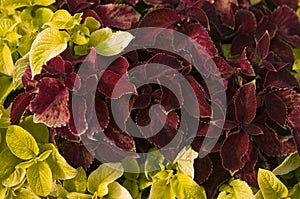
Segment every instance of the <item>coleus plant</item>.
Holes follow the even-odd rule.
[[[8,148],[3,148],[3,155],[10,150],[13,164],[9,164],[3,180],[14,172],[13,176],[21,176],[22,180],[4,187],[14,187],[12,192],[1,192],[8,196],[30,194],[45,196],[49,194],[50,186],[56,184],[46,179],[42,190],[36,190],[31,179],[32,170],[46,167],[48,177],[56,175],[47,160],[55,154],[60,157],[54,145],[56,145],[70,165],[76,168],[81,166],[86,170],[98,167],[99,163],[93,159],[99,152],[109,162],[111,150],[120,157],[125,158],[120,148],[130,151],[147,152],[154,146],[161,149],[175,137],[178,133],[182,133],[182,141],[190,138],[185,136],[189,130],[188,125],[185,132],[176,132],[181,124],[181,111],[187,111],[191,120],[195,119],[194,108],[187,105],[185,110],[181,110],[182,106],[171,91],[162,86],[151,84],[136,89],[134,80],[128,78],[122,79],[122,89],[113,97],[112,93],[115,86],[122,76],[127,77],[130,70],[142,64],[160,63],[168,65],[183,75],[188,81],[196,94],[201,113],[198,131],[191,144],[194,150],[198,151],[205,138],[217,138],[213,131],[207,132],[209,125],[222,129],[222,134],[211,153],[205,157],[196,159],[193,166],[194,175],[181,175],[184,169],[168,166],[154,175],[148,174],[133,177],[124,173],[125,181],[111,185],[111,189],[118,190],[128,196],[127,192],[120,184],[128,189],[132,197],[143,197],[148,190],[150,197],[156,197],[157,192],[173,197],[181,198],[185,190],[176,179],[194,187],[200,195],[203,191],[191,179],[204,187],[208,198],[212,198],[218,191],[218,187],[224,182],[229,180],[227,184],[219,188],[220,192],[219,197],[232,197],[232,190],[242,189],[250,199],[253,195],[248,186],[259,188],[266,199],[270,188],[263,188],[265,179],[274,177],[262,168],[272,170],[278,165],[276,158],[293,153],[300,148],[299,125],[299,64],[300,30],[298,1],[206,0],[176,0],[112,1],[86,0],[72,1],[66,0],[50,1],[30,0],[22,1],[8,0],[0,3],[1,15],[1,47],[0,80],[1,84],[0,101],[5,105],[0,107],[0,127],[5,129],[2,138],[6,139],[8,132],[25,132],[15,125],[19,125],[33,135],[43,145],[37,145],[28,137],[33,154],[24,159],[23,155],[16,153],[7,140]],[[153,49],[141,49],[117,58],[106,70],[96,68],[104,64],[102,56],[116,55],[124,49],[134,37],[124,30],[137,27],[160,27],[176,30],[189,36],[201,45],[215,62],[222,76],[226,87],[227,109],[225,125],[220,128],[211,118],[211,104],[216,102],[211,100],[207,87],[202,78],[189,61],[190,57],[180,57],[169,52]],[[129,116],[140,126],[145,126],[153,119],[161,122],[162,114],[167,118],[162,128],[155,136],[149,137],[147,133],[137,128],[147,139],[134,138],[117,126],[112,113],[111,102],[124,99],[131,95],[129,111],[119,110],[125,127]],[[95,189],[70,189],[57,184],[64,197],[75,197],[79,194],[84,198],[109,197],[110,191],[103,195]],[[33,128],[27,129],[23,124],[30,120],[30,126],[41,125],[50,129],[50,144],[46,144],[48,140],[48,134],[39,135]],[[157,104],[161,105],[167,110],[156,113],[155,118],[149,118],[150,107]],[[176,160],[177,152],[167,151],[163,154],[167,160]],[[280,197],[288,197],[288,191],[277,180],[273,181],[279,183],[283,191],[279,193]],[[72,107],[77,107],[82,113],[79,117],[72,115]],[[149,38],[158,43],[160,39],[168,39],[173,38],[157,38],[150,31]],[[187,44],[173,42],[173,47],[178,50]],[[82,77],[77,74],[78,70],[85,67],[86,72]],[[90,144],[93,150],[86,150],[82,140]],[[97,119],[87,113],[94,109],[97,113]],[[88,89],[91,84],[97,85],[97,92]],[[80,99],[78,104],[71,104],[74,97]],[[182,98],[190,94],[181,89]],[[163,191],[159,190],[161,184],[167,184]],[[99,174],[104,166],[100,166],[95,172]],[[96,140],[102,138],[104,133],[108,140]],[[100,79],[93,74],[103,74]],[[20,168],[14,171],[14,167],[19,164]],[[75,83],[76,79],[80,79],[81,84]],[[86,91],[84,96],[80,95],[82,90]],[[174,83],[180,89],[179,81]],[[27,181],[33,193],[28,190]],[[102,129],[97,129],[97,121]],[[111,183],[123,174],[111,180]],[[158,75],[157,80],[163,77]]]

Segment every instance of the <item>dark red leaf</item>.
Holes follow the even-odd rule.
[[[53,78],[43,78],[38,84],[38,93],[36,97],[31,101],[30,105],[30,109],[34,114],[34,121],[43,123],[50,127],[60,127],[66,125],[70,118],[70,113],[68,107],[69,96],[69,92],[67,88],[57,79]]]
[[[215,7],[221,17],[224,24],[229,27],[234,28],[235,24],[234,13],[234,6],[238,6],[238,1],[236,0],[218,0],[220,1],[215,1]]]
[[[64,60],[60,57],[56,57],[54,58],[53,58],[46,63],[46,65],[44,65],[44,68],[47,72],[57,74],[55,73],[61,74],[65,74]]]
[[[139,24],[139,27],[155,27],[168,28],[174,25],[179,22],[180,19],[178,15],[173,9],[167,8],[160,8],[162,9],[157,9],[153,10],[146,14]]]
[[[255,119],[257,105],[255,87],[255,82],[252,82],[245,85],[238,90],[235,96],[234,104],[235,106],[235,110],[236,120],[241,123],[245,123],[248,124],[253,121],[254,117]]]
[[[270,47],[270,51],[276,54],[276,56],[278,56],[277,61],[278,63],[278,59],[279,60],[283,62],[282,64],[285,65],[289,63],[291,66],[294,62],[294,56],[293,51],[290,45],[289,45],[277,38],[274,38],[271,43]],[[282,68],[276,67],[277,70],[279,70]],[[276,61],[275,58],[273,58],[275,62]],[[270,60],[269,58],[268,60]]]
[[[250,34],[254,32],[256,28],[256,19],[254,14],[250,11],[243,9],[239,9],[235,14],[235,29],[236,29],[241,33],[243,33]]]
[[[211,174],[213,171],[213,164],[209,156],[207,156],[205,157],[200,159],[200,158],[195,159],[194,162],[194,170],[195,168],[194,175],[194,179],[197,183],[201,184],[205,182]]]
[[[288,71],[285,69],[283,69],[277,72],[269,71],[266,76],[265,78],[264,85],[265,88],[271,87],[286,88],[291,88],[299,85],[298,84],[298,83],[294,76]]]
[[[107,69],[121,76],[125,74],[127,72],[129,65],[129,64],[126,58],[125,58],[121,56],[111,63]]]
[[[137,96],[134,100],[133,108],[138,109],[142,109],[146,108],[150,105],[151,101],[151,99],[152,95],[147,93],[142,93],[142,94]]]
[[[80,167],[81,166],[86,170],[89,168],[92,163],[94,159],[94,155],[89,152],[85,147],[83,144],[79,143],[69,142],[64,148],[64,157],[70,165],[76,168]]]
[[[257,26],[257,28],[255,34],[257,40],[258,40],[264,35],[267,30],[271,39],[275,37],[278,28],[277,25],[267,16],[262,16],[262,17]]]
[[[247,57],[246,52],[246,48],[245,48],[241,55],[241,56],[238,60],[232,61],[229,63],[233,66],[237,68],[240,68],[241,72],[246,75],[251,76],[255,76],[255,73],[253,68],[250,62]]]
[[[276,24],[277,24],[278,28],[278,34],[281,38],[298,48],[300,48],[300,39],[299,35],[300,29],[300,22],[298,21],[298,17],[294,10],[293,10],[289,7],[285,5],[284,5],[275,10],[272,14],[271,20]]]
[[[297,150],[293,139],[292,136],[284,136],[282,137],[277,135],[277,134],[274,130],[267,126],[263,126],[261,125],[260,127],[263,131],[263,135],[252,136],[254,141],[260,149],[261,151],[270,156],[285,156]]]
[[[243,130],[250,135],[258,135],[263,134],[263,132],[260,127],[253,124],[243,124],[242,127]]]
[[[287,118],[288,112],[287,107],[284,102],[283,102],[279,96],[273,93],[269,93],[265,98],[266,111],[269,117],[283,127],[285,126]]]
[[[249,135],[243,131],[240,131],[232,133],[225,139],[225,141],[222,146],[220,153],[222,158],[222,163],[224,167],[224,168],[228,169],[231,173],[235,173],[236,172],[244,167],[246,162],[244,157],[246,154],[248,150],[249,144]]]
[[[274,2],[278,5],[286,5],[295,10],[296,11],[299,7],[299,1],[295,0],[296,1],[286,0],[274,0]]]
[[[27,108],[28,107],[33,96],[32,94],[28,93],[23,93],[19,95],[13,100],[10,116],[10,120],[12,125],[17,125],[19,122],[24,112]]]
[[[298,108],[293,110],[290,114],[288,118],[289,125],[293,135],[294,140],[297,146],[298,152],[299,154],[300,152],[300,109],[298,106]]]
[[[95,10],[98,15],[105,26],[110,26],[122,29],[128,29],[133,27],[138,21],[140,17],[140,14],[133,9],[134,8],[124,4],[105,4],[107,5],[102,5],[98,6]]]
[[[113,129],[110,125],[104,132],[107,137],[114,145],[116,147],[120,148],[124,150],[130,151],[134,151],[135,149],[135,143],[132,137],[125,132],[121,131],[116,130],[118,129]]]
[[[98,91],[107,97],[110,98],[116,99],[119,98],[124,95],[130,93],[136,93],[136,90],[134,85],[130,82],[127,74],[122,75],[122,76],[113,72],[108,70],[103,72],[100,80],[98,86]]]
[[[180,70],[184,67],[183,66],[180,60],[174,56],[167,54],[163,53],[159,53],[155,55],[147,62],[150,63],[156,63],[164,65],[172,68],[179,71]]]
[[[240,33],[233,39],[231,48],[231,52],[230,52],[232,56],[240,55],[244,50],[247,47],[251,49],[254,45],[255,42],[254,41],[253,37],[251,35],[243,33]]]
[[[270,37],[268,32],[266,31],[265,33],[258,41],[256,49],[256,52],[259,57],[264,59],[265,58],[267,57],[269,51],[270,43]]]
[[[142,0],[147,4],[156,6],[157,5],[177,5],[179,1],[180,0]]]
[[[196,7],[192,7],[188,9],[186,13],[187,16],[198,22],[204,27],[208,29],[209,27],[209,22],[208,18],[206,14],[202,9]]]
[[[65,127],[55,128],[51,129],[52,132],[51,133],[59,136],[69,141],[74,142],[79,142],[80,140],[80,136],[73,134],[67,126],[63,126]]]
[[[88,126],[87,120],[86,118],[87,106],[85,98],[76,95],[72,95],[71,106],[70,105],[71,116],[68,127],[72,133],[76,135],[80,135],[84,133],[87,130]]]

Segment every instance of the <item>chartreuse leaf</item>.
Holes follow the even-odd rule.
[[[67,198],[67,194],[69,194],[69,193],[61,184],[57,184],[57,193],[58,199],[63,199]]]
[[[147,158],[145,162],[145,174],[146,178],[149,178],[156,174],[158,171],[159,170],[163,168],[162,164],[164,161],[164,156],[160,153],[158,151],[154,152],[156,149],[154,148],[149,150],[150,153],[147,153]]]
[[[300,157],[298,153],[296,152],[291,154],[287,157],[285,159],[281,164],[272,171],[275,175],[284,175],[290,173],[290,172],[295,170],[300,167]]]
[[[151,188],[150,193],[149,199],[162,199],[166,198],[171,199],[175,199],[175,194],[171,187],[170,180],[170,179],[173,175],[173,171],[171,170],[163,170],[156,174],[153,178],[153,183]]]
[[[0,104],[0,128],[7,128],[10,124],[10,107],[7,109],[4,108],[3,105]],[[1,140],[1,135],[0,137],[0,142]]]
[[[87,186],[89,193],[93,193],[97,192],[98,197],[102,197],[108,194],[108,185],[117,179],[122,176],[124,171],[122,165],[119,163],[106,163],[101,165],[94,171],[89,175],[88,180]]]
[[[134,37],[133,36],[133,35],[128,32],[122,31],[114,32],[114,34],[110,28],[102,28],[104,29],[97,30],[92,33],[90,37],[90,43],[89,41],[90,46],[95,47],[97,53],[101,55],[107,56],[111,56],[116,55],[123,51],[128,45]]]
[[[171,180],[170,179],[171,188],[177,198],[181,198],[198,199],[206,199],[206,196],[205,189],[197,184],[192,178],[183,174],[177,173],[179,174],[175,174]]]
[[[44,151],[52,150],[52,152],[49,156],[45,161],[47,162],[51,169],[53,176],[54,179],[59,179],[63,180],[70,179],[76,176],[77,172],[76,169],[75,169],[69,165],[66,161],[59,153],[57,149],[54,145],[49,143],[50,144],[45,144],[40,147],[41,152],[46,152]]]
[[[33,192],[29,190],[24,188],[19,188],[21,189],[18,189],[15,193],[14,199],[26,199],[24,198],[29,199],[40,199],[40,197],[39,197],[33,193]]]
[[[27,66],[29,62],[29,54],[26,54],[21,58],[16,61],[15,66],[13,73],[13,85],[15,90],[21,87],[22,87],[22,77],[25,72]]]
[[[54,1],[56,0],[32,0],[33,4],[36,5],[48,6],[56,2]]]
[[[90,31],[90,32],[94,32],[94,31],[99,29],[101,25],[99,22],[99,21],[92,17],[87,17],[84,22],[83,25],[87,27]]]
[[[268,199],[275,199],[287,197],[288,193],[288,190],[286,186],[270,171],[263,169],[259,169],[258,174],[258,183],[263,196]]]
[[[3,104],[7,97],[11,92],[13,89],[13,85],[12,78],[7,76],[4,76],[0,77],[0,103]]]
[[[29,6],[31,1],[32,0],[4,0],[6,1],[1,1],[1,8],[10,9],[14,9],[26,6]]]
[[[255,195],[254,199],[264,199],[263,195],[262,194],[261,190],[259,190]]]
[[[92,199],[93,197],[93,196],[89,194],[86,194],[73,192],[68,194],[67,193],[67,198],[70,199]]]
[[[136,159],[128,157],[122,160],[122,164],[123,168],[127,171],[130,171],[130,173],[125,171],[124,176],[126,179],[130,179],[134,180],[138,178],[139,177],[140,169],[139,165]]]
[[[5,141],[1,141],[0,144],[0,160],[1,164],[0,169],[0,180],[3,180],[7,178],[14,172],[15,168],[16,165],[22,161],[13,154],[11,152],[8,147],[6,142]],[[0,133],[1,139],[1,140],[5,140],[6,134],[7,133]]]
[[[77,170],[77,174],[74,178],[67,180],[66,179],[63,183],[64,188],[70,192],[74,192],[85,193],[87,185],[87,177],[85,172],[83,168],[81,167],[80,166]]]
[[[130,194],[127,189],[122,186],[117,182],[113,182],[108,185],[108,187],[109,191],[107,196],[104,198],[111,199],[132,199],[131,195]]]
[[[4,199],[8,188],[4,186],[0,183],[0,199]]]
[[[218,199],[237,199],[241,198],[246,199],[253,199],[254,197],[254,196],[251,189],[247,183],[241,180],[237,179],[235,180],[232,178],[229,182],[227,186],[227,184],[223,184],[219,189],[220,192],[218,196]]]
[[[294,186],[290,191],[289,189],[289,193],[288,196],[292,199],[299,199],[300,193],[300,183],[298,183],[295,185]]]
[[[13,71],[14,69],[14,65],[13,60],[11,55],[11,51],[9,47],[5,44],[0,47],[0,73],[10,76],[12,76]]]
[[[35,18],[34,16],[33,21],[34,25],[38,28],[41,28],[45,23],[50,21],[51,17],[53,16],[53,12],[52,10],[48,8],[42,8],[44,7],[40,8],[39,8],[35,10]]]
[[[9,148],[13,154],[19,158],[24,160],[28,160],[36,157],[39,153],[39,149],[37,144],[34,138],[31,134],[21,127],[16,125],[12,125],[8,127],[6,137],[6,141]]]
[[[17,168],[10,176],[3,181],[2,182],[3,185],[7,187],[13,187],[21,183],[25,177],[26,173],[26,170],[25,169]]]
[[[50,155],[52,152],[52,150],[48,150],[46,151],[45,151],[36,158],[37,161],[43,161],[47,159]]]
[[[19,126],[20,126],[29,132],[35,138],[36,142],[41,143],[41,144],[48,143],[49,137],[49,131],[46,125],[45,125],[41,123],[34,123],[33,120],[33,116],[28,116],[20,122]]]
[[[52,183],[53,185],[52,178],[52,174],[51,170],[49,166],[46,162],[38,162],[34,164],[27,169],[27,175],[26,173],[28,184],[29,182],[30,189],[36,194],[42,196],[46,196],[51,192],[52,188]]]
[[[35,159],[33,159],[26,161],[22,162],[15,166],[17,167],[14,168],[19,168],[26,169],[33,165],[35,163]]]
[[[76,13],[73,17],[68,11],[61,9],[55,12],[50,20],[50,22],[46,23],[45,22],[45,26],[50,26],[51,28],[60,29],[65,29],[70,30],[74,28],[75,26],[80,24],[82,13]]]
[[[65,50],[67,47],[67,43],[70,39],[70,37],[68,33],[64,31],[60,31],[54,28],[47,28],[38,34],[32,45],[29,55],[29,60],[33,76],[37,74],[40,74],[42,69],[43,64],[55,57]]]
[[[142,190],[143,190],[152,185],[152,183],[153,183],[151,179],[145,178],[147,177],[143,174],[140,174],[139,181],[139,189]]]
[[[261,2],[263,0],[250,0],[251,5],[255,5]]]
[[[126,179],[123,183],[123,185],[129,192],[132,197],[135,198],[138,196],[139,192],[139,187],[136,180],[132,180]]]
[[[177,168],[178,172],[188,176],[192,178],[193,180],[194,176],[194,169],[193,165],[194,163],[194,159],[198,157],[198,153],[195,151],[190,147],[186,147],[182,149],[180,153],[179,153],[174,161],[175,164],[177,164]]]

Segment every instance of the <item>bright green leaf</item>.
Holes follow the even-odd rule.
[[[264,197],[264,198],[271,199],[285,198],[288,194],[288,190],[286,186],[270,171],[263,169],[259,169],[258,174],[258,183]]]
[[[167,180],[162,180],[158,179],[154,181],[150,191],[150,194],[149,199],[164,199],[166,198],[171,199],[175,199],[175,195],[171,188],[171,186],[168,182]]]
[[[16,166],[15,168],[27,169],[28,168],[34,164],[35,163],[35,159],[30,159],[32,160],[27,160],[29,161],[22,162],[17,165]]]
[[[261,2],[263,0],[250,0],[251,5],[255,5]]]
[[[67,199],[67,194],[69,194],[69,193],[61,184],[57,184],[57,191],[58,199]]]
[[[44,25],[49,26],[52,28],[59,29],[70,29],[74,28],[74,27],[76,23],[74,19],[68,11],[62,9],[58,10],[53,14],[53,15],[50,21]]]
[[[45,23],[50,21],[51,17],[53,16],[53,12],[52,10],[48,8],[43,8],[44,7],[40,8],[39,7],[36,11],[35,9],[35,17],[33,19],[33,23],[37,26],[35,27],[41,28]]]
[[[139,187],[137,183],[138,182],[134,180],[130,180],[126,179],[123,183],[123,185],[129,192],[132,197],[135,198],[138,196],[139,192]]]
[[[25,72],[27,66],[29,61],[29,54],[27,54],[21,58],[17,61],[16,60],[15,67],[13,73],[13,85],[15,90],[21,87],[22,85],[22,77]]]
[[[251,189],[247,183],[239,179],[234,180],[233,178],[229,181],[229,185],[225,184],[222,185],[219,189],[220,193],[218,197],[218,199],[241,199],[239,198],[248,199],[253,199],[254,197],[254,196]]]
[[[52,150],[48,150],[44,152],[40,155],[38,155],[40,156],[35,159],[38,161],[43,161],[47,159],[50,155],[52,152]]]
[[[10,9],[14,9],[26,6],[29,6],[31,1],[32,0],[3,0],[5,1],[1,1],[1,5],[2,3],[1,7],[3,8]]]
[[[195,151],[190,147],[184,147],[180,153],[179,153],[174,161],[174,163],[177,163],[177,166],[178,172],[188,176],[192,178],[193,180],[194,176],[194,169],[193,165],[194,163],[194,159],[198,157],[198,153]]]
[[[87,55],[90,51],[90,47],[89,49],[88,45],[79,45],[78,47],[78,45],[74,47],[74,49],[75,55],[80,56]]]
[[[290,173],[290,172],[295,170],[300,167],[300,157],[298,153],[296,152],[292,154],[291,154],[287,157],[285,159],[280,165],[273,170],[273,173],[276,175],[284,175]]]
[[[124,169],[125,170],[130,172],[124,172],[124,177],[127,179],[137,179],[139,176],[140,171],[140,167],[136,159],[128,157],[128,158],[123,159],[122,161],[122,165]]]
[[[97,192],[99,197],[102,197],[108,194],[108,185],[123,175],[123,169],[121,164],[119,163],[106,163],[101,165],[94,171],[89,175],[88,180],[87,187],[89,192],[92,193]]]
[[[28,116],[20,122],[19,126],[20,126],[29,132],[35,138],[36,142],[44,144],[44,143],[48,143],[49,137],[49,131],[46,125],[45,125],[41,123],[34,123],[33,120],[33,116]]]
[[[204,188],[198,185],[193,179],[188,176],[181,174],[177,173],[179,174],[174,175],[174,176],[171,180],[171,187],[177,198],[181,198],[198,199],[206,199],[206,194]]]
[[[52,150],[52,152],[50,156],[46,159],[46,161],[49,165],[51,169],[53,176],[54,179],[59,179],[63,180],[70,179],[76,176],[77,172],[76,169],[75,169],[69,165],[63,157],[63,156],[60,155],[56,147],[52,144],[45,144],[40,147],[41,152],[47,151],[48,150]]]
[[[42,67],[46,62],[55,57],[65,50],[67,47],[67,43],[70,39],[70,38],[69,34],[64,31],[60,31],[56,29],[52,28],[47,28],[38,34],[38,35],[32,44],[32,47],[30,51],[29,58],[31,68],[33,76],[41,73]]]
[[[7,97],[11,92],[13,89],[13,85],[12,78],[7,76],[1,76],[0,79],[0,103],[3,104]]]
[[[51,170],[49,166],[46,162],[36,162],[38,163],[34,164],[27,169],[27,174],[26,174],[29,185],[31,190],[36,194],[42,196],[46,196],[51,192],[52,188],[52,183],[53,185],[52,178],[52,174]]]
[[[2,184],[6,186],[7,187],[13,187],[21,183],[25,177],[26,173],[26,170],[24,169],[17,168],[10,176],[3,181],[2,180]]]
[[[68,194],[67,193],[67,198],[70,199],[92,199],[92,195],[80,193],[73,192]]]
[[[13,20],[9,19],[2,18],[1,20],[0,18],[0,37],[5,37],[5,36],[8,32],[12,31],[12,30],[15,26],[15,22]]]
[[[4,199],[8,188],[4,186],[0,183],[0,199]]]
[[[9,76],[13,76],[12,75],[14,68],[14,64],[12,59],[11,52],[10,48],[5,44],[0,49],[0,73],[2,73]]]
[[[101,25],[99,22],[99,21],[92,17],[87,17],[85,20],[83,25],[85,25],[88,29],[89,27],[90,32],[94,32],[94,31],[99,29]]]
[[[254,199],[264,199],[263,195],[262,194],[261,190],[259,190],[255,195]]]
[[[7,109],[4,108],[3,105],[0,104],[0,128],[7,128],[10,124],[10,107]],[[1,135],[0,137],[0,143],[1,141]]]
[[[67,180],[66,179],[63,183],[64,188],[68,190],[70,192],[74,192],[85,193],[87,185],[87,177],[85,171],[82,167],[79,167],[77,170],[77,174],[74,178]]]
[[[54,1],[56,0],[33,0],[33,4],[36,5],[48,6],[56,2]]]
[[[132,199],[131,195],[130,194],[127,189],[126,189],[117,182],[113,182],[108,185],[108,187],[109,191],[107,196],[105,197],[108,199]]]
[[[23,188],[20,189],[15,192],[16,197],[15,195],[14,198],[15,199],[26,199],[24,198],[29,199],[39,199],[41,198],[36,195],[31,191],[27,189]]]
[[[144,174],[140,174],[139,181],[139,189],[142,190],[143,190],[152,185],[152,183],[153,183],[151,179],[147,179],[145,175]]]
[[[12,153],[18,157],[19,158],[24,160],[28,160],[36,157],[39,153],[39,149],[37,144],[34,138],[31,134],[21,127],[16,125],[12,125],[8,127],[6,137],[6,141],[8,146]]]
[[[15,168],[16,165],[22,161],[12,154],[7,145],[5,141],[2,141],[0,144],[0,160],[1,164],[0,169],[0,180],[5,180],[3,179],[7,178],[14,172]],[[0,133],[1,139],[1,140],[5,140],[6,133]]]
[[[164,156],[160,153],[157,151],[151,151],[156,149],[150,149],[150,153],[147,153],[147,158],[145,162],[145,176],[148,178],[154,175],[160,170],[163,168],[162,164],[164,161]]]
[[[289,193],[288,196],[292,199],[299,199],[300,193],[300,183],[298,183],[295,185],[294,186],[290,191],[289,189]]]
[[[90,43],[89,41],[90,46],[96,47],[95,48],[97,53],[101,55],[107,56],[111,56],[116,55],[123,51],[128,45],[134,37],[128,32],[122,31],[114,32],[114,34],[110,28],[104,28],[93,32],[90,37]]]

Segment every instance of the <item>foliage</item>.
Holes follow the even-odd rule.
[[[300,194],[300,118],[300,14],[299,1],[274,0],[102,0],[4,0],[0,2],[0,103],[0,199],[21,198],[132,198],[137,199],[152,198],[267,198],[298,198]],[[212,78],[217,74],[210,74],[203,78],[192,64],[198,61],[190,52],[185,52],[185,58],[159,49],[141,49],[118,56],[135,38],[127,30],[144,27],[157,27],[175,30],[188,36],[203,48],[219,69],[225,87],[227,112],[221,115],[226,118],[224,126],[220,126],[218,119],[214,120],[211,105],[223,106],[218,100],[212,100],[204,78]],[[137,87],[146,79],[130,77],[130,70],[144,64],[166,64],[185,78],[193,89],[201,115],[196,114],[194,105],[187,100],[191,93],[183,88],[180,77],[153,67],[152,71],[137,69],[138,77],[151,77],[155,83]],[[151,30],[144,38],[154,42],[170,41],[172,50],[179,52],[187,45],[187,41],[177,41],[173,34],[158,38]],[[140,163],[136,157],[129,157],[122,151],[148,153],[145,162]],[[222,131],[219,139],[207,156],[200,156],[207,149],[201,145],[211,146],[218,130]],[[166,78],[173,80],[171,86],[179,90],[179,97],[170,90],[160,84]],[[190,127],[186,121],[199,124],[197,132],[191,136]],[[164,149],[170,141],[178,138],[178,148]],[[116,156],[121,160],[114,163],[103,163],[93,158],[100,154],[105,162],[112,162]],[[114,118],[112,104],[119,101],[118,118]],[[131,120],[139,126],[135,129],[129,129]],[[132,131],[146,138],[142,139],[131,136]],[[114,60],[107,68],[103,68],[110,57]],[[209,66],[204,64],[201,69],[209,72]],[[79,109],[80,115],[74,115],[73,108]],[[90,114],[91,110],[96,110],[96,117]],[[218,97],[219,91],[214,89],[214,95]],[[96,85],[96,91],[91,90],[91,85]],[[157,134],[157,125],[162,127]],[[161,153],[150,153],[159,149]],[[153,111],[153,105],[160,108]],[[84,69],[83,75],[77,72]],[[136,172],[129,173],[128,168]],[[121,89],[114,89],[117,84]],[[182,132],[177,129],[184,127]],[[129,105],[124,102],[129,99]]]

